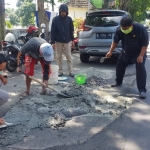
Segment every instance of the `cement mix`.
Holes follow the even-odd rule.
[[[51,96],[37,94],[41,87],[37,84],[33,84],[33,89],[32,95],[27,98],[28,99],[19,100],[17,104],[9,110],[3,118],[15,125],[4,129],[0,129],[0,146],[6,146],[15,147],[15,143],[22,141],[24,139],[37,129],[41,130],[45,129],[46,131],[48,128],[53,136],[54,132],[58,131],[57,134],[61,131],[68,130],[72,124],[73,120],[81,118],[86,118],[89,122],[88,118],[92,121],[92,118],[98,120],[105,120],[103,124],[100,129],[98,129],[88,136],[89,138],[101,130],[107,125],[118,117],[127,109],[131,106],[133,101],[132,96],[131,84],[127,84],[122,87],[116,88],[110,88],[110,84],[112,80],[109,75],[105,73],[94,68],[90,68],[81,72],[87,74],[87,83],[83,85],[77,85],[74,80],[72,83],[63,83],[63,82],[53,86],[66,93],[73,96],[72,98],[60,98],[55,95]],[[79,137],[69,142],[65,142],[65,140],[61,143],[70,144],[80,141],[81,142],[87,140],[82,134],[82,129]],[[31,144],[31,147],[25,148],[23,149],[39,149]],[[72,134],[78,132],[79,128],[72,132],[72,130],[69,132]],[[56,146],[57,142],[55,142],[48,146]],[[135,74],[129,79],[133,78],[132,83],[133,83],[135,79]],[[97,120],[96,126],[101,123]],[[20,148],[24,143],[20,144]],[[41,146],[41,149],[45,148]],[[56,137],[59,138],[59,136]]]

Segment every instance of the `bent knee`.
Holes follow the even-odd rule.
[[[9,94],[5,91],[0,89],[0,105],[2,105],[8,101],[9,99]]]

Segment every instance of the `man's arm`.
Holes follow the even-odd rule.
[[[146,53],[148,46],[143,46],[142,48],[139,56],[142,56],[143,57]]]
[[[109,52],[112,53],[115,48],[117,47],[118,43],[112,42]]]
[[[53,18],[52,22],[51,31],[51,44],[55,44],[56,34],[57,34],[56,31],[56,18]]]
[[[48,66],[48,64],[44,64],[44,70],[43,77],[43,81],[48,80],[49,80],[50,67],[50,63]]]
[[[25,54],[29,52],[31,46],[33,45],[34,41],[32,39],[29,41],[21,47],[21,49],[17,56],[17,62],[18,66],[20,66],[21,67],[24,63],[25,58]]]
[[[113,50],[117,47],[118,43],[121,39],[120,34],[120,28],[117,28],[114,38],[108,53],[107,52],[106,57],[110,58],[112,55]]]
[[[117,47],[118,43],[116,43],[113,41],[112,43],[109,51],[106,55],[107,58],[111,58],[113,50]]]
[[[145,56],[148,46],[149,42],[149,38],[147,30],[146,30],[144,26],[142,29],[142,36],[141,40],[142,46],[141,51],[138,57],[137,58],[137,62],[139,63],[143,62],[143,57]]]
[[[70,23],[71,21],[70,28],[70,35],[72,42],[74,39],[74,27],[72,19],[70,17]]]
[[[146,53],[148,46],[143,46],[139,55],[137,58],[137,62],[139,63],[143,62],[143,58]]]

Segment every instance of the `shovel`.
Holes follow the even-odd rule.
[[[100,63],[102,63],[106,60],[104,59],[108,59],[108,57],[101,57],[100,59]]]
[[[56,94],[59,96],[61,96],[67,98],[71,98],[71,96],[67,95],[60,91],[59,91],[56,89],[52,87],[48,86],[47,88],[48,88],[58,93]],[[46,84],[33,77],[28,75],[23,72],[19,72],[21,73],[33,80],[40,84],[44,86],[46,86]]]

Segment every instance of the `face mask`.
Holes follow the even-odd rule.
[[[123,30],[121,27],[121,31],[125,34],[127,34],[131,32],[132,30],[132,25],[129,29]]]

